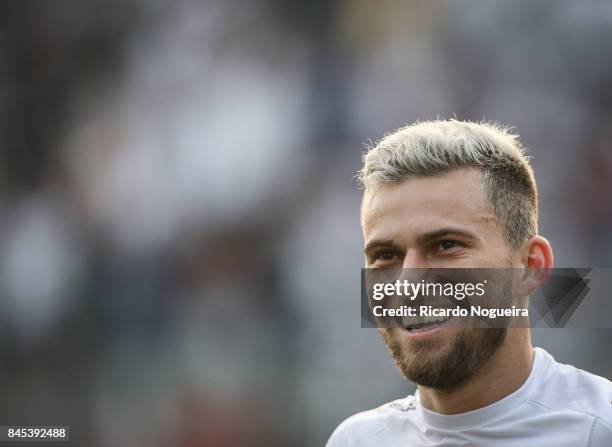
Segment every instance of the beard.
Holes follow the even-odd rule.
[[[400,332],[403,328],[379,328],[379,332],[383,338],[397,366],[405,378],[419,385],[445,392],[456,390],[476,376],[500,348],[506,339],[509,321],[498,319],[496,324],[503,324],[503,327],[482,327],[482,322],[478,323],[468,320],[457,320],[455,327],[443,329],[446,334],[429,339],[421,340],[406,340]],[[517,278],[517,272],[509,268],[502,270],[492,270],[487,273],[491,291],[478,302],[472,303],[488,307],[505,308],[517,303],[513,293],[513,283]],[[469,327],[474,324],[481,325],[476,327]]]
[[[382,328],[379,331],[403,376],[419,385],[447,392],[455,390],[463,385],[476,375],[502,345],[507,335],[507,328],[473,328],[453,329],[449,331],[458,333],[455,337],[446,343],[439,339],[420,341],[408,341],[402,344],[398,339],[401,335],[393,332],[398,329]]]

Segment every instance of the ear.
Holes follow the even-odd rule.
[[[521,249],[522,253],[521,262],[525,271],[519,286],[520,295],[525,296],[529,296],[536,289],[544,284],[549,277],[553,266],[554,260],[552,248],[548,240],[541,236],[535,235],[530,238],[526,241]]]

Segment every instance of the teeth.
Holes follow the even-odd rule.
[[[404,316],[402,319],[402,324],[406,327],[414,326],[421,324],[430,324],[434,323],[447,321],[449,318],[442,316],[431,316],[415,317]]]
[[[402,324],[406,327],[407,327],[420,323],[420,319],[416,317],[403,316],[402,319]]]

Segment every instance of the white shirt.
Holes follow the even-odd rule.
[[[519,389],[494,404],[472,411],[454,415],[445,415],[427,410],[420,405],[418,393],[383,405],[379,408],[354,415],[338,426],[327,443],[327,447],[398,446],[409,447],[452,446],[535,447],[612,447],[612,382],[569,365],[557,363],[552,356],[540,348],[536,348],[533,368],[528,378]]]

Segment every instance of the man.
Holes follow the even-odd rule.
[[[533,447],[586,446],[597,447],[612,446],[612,383],[605,379],[557,362],[543,349],[532,347],[529,327],[493,328],[463,328],[432,324],[418,329],[405,327],[383,328],[379,330],[402,374],[419,386],[416,394],[350,417],[335,430],[328,443],[328,447],[361,446],[523,446]],[[364,188],[361,217],[365,246],[366,267],[437,268],[506,268],[539,271],[553,267],[553,254],[549,242],[537,233],[537,190],[532,170],[516,136],[495,124],[440,120],[419,123],[403,128],[386,137],[365,155],[361,178]],[[539,279],[525,275],[523,290],[532,291]]]

